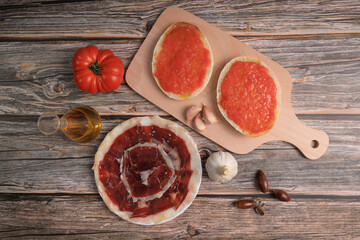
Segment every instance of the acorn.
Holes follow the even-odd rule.
[[[276,198],[282,201],[287,202],[291,200],[291,199],[288,193],[282,190],[275,189],[274,191],[273,189],[273,194],[274,194]]]

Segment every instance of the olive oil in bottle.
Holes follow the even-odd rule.
[[[57,132],[58,128],[71,140],[77,142],[83,143],[87,143],[94,140],[99,134],[102,126],[100,117],[96,110],[88,106],[79,106],[71,109],[60,118],[54,113],[46,113],[42,114],[38,120],[38,127],[41,132],[46,135],[51,135]]]
[[[62,125],[61,129],[64,134],[71,140],[76,142],[85,143],[92,141],[99,135],[102,126],[100,117],[96,110],[90,107],[86,106],[80,106],[72,109],[65,114],[62,118]]]

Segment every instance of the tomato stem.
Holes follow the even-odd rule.
[[[97,61],[92,63],[91,64],[89,67],[89,68],[94,74],[99,75],[100,75],[101,67],[100,65]]]
[[[92,63],[91,64],[89,67],[89,68],[94,74],[99,75],[100,75],[101,67],[99,63],[98,62],[98,55],[97,53],[96,60],[96,61]]]

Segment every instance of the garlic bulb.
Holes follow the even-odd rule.
[[[221,183],[225,183],[231,180],[237,174],[238,170],[238,164],[236,160],[231,154],[227,152],[223,152],[219,151],[210,155],[207,161],[205,166],[210,179]]]

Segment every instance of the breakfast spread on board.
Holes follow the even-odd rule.
[[[124,219],[134,223],[149,225],[163,223],[179,215],[191,204],[197,193],[200,185],[202,170],[200,157],[196,144],[186,130],[177,124],[154,115],[153,117],[136,117],[123,122],[108,133],[97,151],[93,168],[99,193],[110,210]]]
[[[187,11],[174,7],[168,7],[159,17],[153,26],[128,67],[126,73],[126,84],[140,95],[181,122],[198,131],[202,129],[201,135],[218,144],[225,149],[238,154],[247,154],[266,142],[277,140],[288,142],[296,147],[309,159],[317,159],[325,153],[329,143],[329,138],[325,132],[308,127],[298,119],[292,108],[291,99],[291,91],[293,83],[290,73],[283,67],[233,36],[212,25]],[[277,115],[275,107],[269,111],[269,115],[256,124],[259,128],[250,130],[258,133],[252,135],[263,134],[256,137],[249,137],[239,132],[227,121],[218,108],[216,96],[217,92],[216,88],[221,70],[230,60],[240,56],[248,56],[261,60],[275,75],[279,82],[281,90],[281,105]],[[152,61],[154,57],[154,50],[160,38],[171,25],[179,22],[186,22],[197,27],[206,37],[210,43],[214,64],[211,78],[205,88],[195,97],[180,101],[168,97],[161,89],[154,78],[154,72],[152,68]],[[200,117],[195,117],[193,121],[187,121],[186,111],[189,107],[207,105],[219,121],[212,125],[203,124]],[[271,113],[275,113],[272,117],[277,116],[274,125],[266,119],[271,117]],[[273,99],[269,104],[273,104]]]

